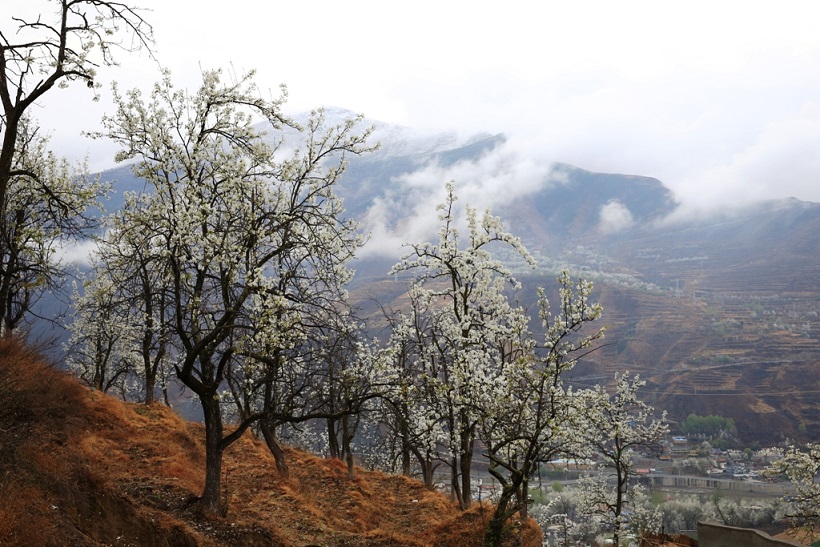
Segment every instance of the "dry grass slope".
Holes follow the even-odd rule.
[[[12,341],[0,340],[0,545],[139,545],[158,546],[215,545],[334,546],[480,546],[485,523],[491,515],[479,510],[462,513],[442,494],[425,490],[416,480],[357,469],[355,479],[349,480],[343,463],[288,449],[292,477],[285,479],[277,474],[273,460],[264,445],[247,435],[228,449],[224,468],[228,511],[226,518],[206,520],[192,508],[203,483],[204,454],[201,425],[183,421],[168,407],[127,404],[80,386],[75,380],[47,365],[33,352]],[[511,522],[508,536],[522,536],[522,545],[540,545],[540,532],[531,521],[521,526]]]

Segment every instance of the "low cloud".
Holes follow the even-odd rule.
[[[632,227],[635,223],[634,217],[629,209],[621,202],[617,200],[612,200],[601,208],[598,228],[601,233],[608,234],[619,232]]]
[[[419,97],[418,107],[410,111],[410,119],[433,123],[447,118],[450,127],[502,132],[510,138],[506,151],[508,161],[515,163],[514,156],[543,167],[559,161],[595,172],[631,174],[656,178],[673,191],[684,213],[700,214],[747,204],[755,200],[791,197],[820,203],[820,157],[814,148],[820,140],[820,105],[816,96],[815,74],[820,70],[820,52],[776,50],[741,59],[742,70],[712,71],[708,67],[678,66],[652,73],[567,70],[542,81],[528,81],[514,74],[490,73],[461,87],[429,86],[411,88],[412,97]],[[441,105],[428,118],[424,110],[437,96]]]
[[[91,240],[83,239],[85,240],[72,240],[61,244],[56,250],[56,257],[61,263],[66,264],[75,265],[83,267],[91,266],[92,256],[96,250],[96,243]]]
[[[820,139],[820,103],[814,95],[814,86],[806,86],[807,75],[820,69],[820,57],[803,65],[800,60],[766,55],[748,62],[754,69],[741,74],[711,74],[689,69],[643,80],[571,74],[551,86],[529,85],[512,77],[487,78],[501,89],[494,109],[482,108],[482,96],[461,95],[458,102],[446,95],[464,90],[431,88],[417,96],[428,99],[438,95],[444,104],[460,106],[449,112],[453,125],[438,128],[502,132],[508,140],[475,161],[448,166],[431,165],[388,182],[413,188],[413,203],[385,201],[377,204],[366,221],[375,236],[367,251],[435,238],[435,206],[443,200],[443,184],[453,179],[461,203],[494,210],[513,199],[529,194],[548,180],[550,166],[559,161],[590,171],[655,177],[671,190],[680,206],[669,221],[689,220],[718,215],[732,215],[734,210],[761,200],[791,197],[820,203],[820,158],[815,149]],[[606,231],[623,229],[635,220],[622,204],[613,203],[601,210],[600,229]],[[395,226],[378,220],[394,215],[397,207],[405,220]],[[470,115],[480,111],[482,116],[459,123],[459,108]],[[533,110],[536,94],[542,98],[539,109]],[[423,122],[423,112],[419,109],[417,118]]]
[[[686,209],[704,209],[711,210],[735,205],[742,206],[761,200],[794,197],[812,201],[820,201],[820,157],[817,153],[817,144],[820,140],[820,104],[807,102],[795,115],[768,124],[748,145],[712,167],[692,174],[693,185],[681,185],[677,192]]]
[[[475,160],[465,160],[446,166],[436,162],[393,178],[388,185],[396,190],[376,199],[362,220],[362,226],[372,237],[363,251],[364,256],[375,254],[393,254],[405,244],[436,240],[439,226],[436,207],[445,201],[445,184],[453,182],[458,200],[456,213],[457,225],[462,230],[466,229],[464,206],[469,205],[481,213],[487,208],[492,212],[520,197],[528,195],[552,181],[550,177],[551,162],[540,162],[537,157],[522,155],[515,139],[509,139]]]

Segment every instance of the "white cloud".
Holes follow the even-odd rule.
[[[820,141],[820,103],[807,103],[794,115],[772,122],[757,135],[755,141],[715,166],[697,174],[700,184],[679,190],[680,198],[690,207],[701,207],[706,208],[728,203],[743,205],[759,200],[795,196],[820,202],[820,156],[817,152],[817,145]]]
[[[61,263],[80,266],[91,266],[92,255],[96,252],[96,244],[91,240],[71,240],[60,245],[56,250],[56,257]]]
[[[400,248],[402,244],[433,240],[436,236],[439,224],[434,221],[436,206],[445,200],[445,183],[453,182],[458,199],[459,221],[463,226],[464,221],[462,208],[466,203],[480,212],[488,208],[492,211],[540,188],[549,180],[551,163],[522,152],[522,144],[513,139],[498,145],[475,161],[462,161],[446,166],[436,163],[397,177],[390,184],[410,191],[412,202],[407,204],[388,192],[387,197],[376,199],[362,222],[363,228],[373,236],[365,250],[365,254]],[[395,226],[390,225],[390,219],[395,218],[396,209],[401,210],[401,223]],[[395,195],[405,195],[401,191]]]
[[[635,221],[631,212],[623,203],[618,200],[612,200],[600,208],[600,218],[598,228],[601,233],[608,234],[619,232],[629,228],[634,225]]]

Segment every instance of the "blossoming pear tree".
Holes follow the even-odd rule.
[[[414,310],[428,314],[429,329],[418,333],[424,338],[416,341],[419,354],[420,375],[425,381],[425,406],[441,420],[446,433],[452,492],[462,509],[470,508],[472,500],[471,469],[478,421],[496,396],[496,387],[506,364],[517,354],[506,343],[520,339],[520,331],[526,323],[521,309],[509,303],[506,289],[517,288],[518,284],[509,269],[491,254],[492,246],[510,249],[534,266],[534,261],[518,238],[506,231],[502,222],[487,211],[479,218],[473,207],[465,207],[467,234],[462,240],[457,224],[454,184],[446,184],[446,200],[438,207],[440,226],[438,243],[410,243],[410,252],[391,269],[391,274],[412,271],[415,275],[409,290],[410,298],[417,303]]]
[[[446,458],[443,454],[449,438],[444,426],[444,420],[432,402],[436,400],[437,377],[435,373],[435,361],[425,362],[424,357],[426,350],[424,345],[432,339],[432,316],[428,308],[430,303],[421,298],[410,297],[409,310],[383,310],[390,327],[390,336],[387,342],[385,354],[387,361],[384,378],[379,394],[379,407],[378,430],[385,431],[383,443],[390,456],[387,469],[411,476],[416,472],[420,474],[425,487],[432,490],[434,486],[434,471]],[[410,286],[411,295],[415,295],[418,287]]]
[[[803,530],[807,537],[812,537],[816,531],[820,518],[820,483],[817,478],[820,471],[820,444],[814,443],[808,443],[805,447],[791,446],[785,451],[783,458],[774,462],[767,471],[768,474],[780,474],[785,475],[795,488],[784,500],[790,505],[786,512],[786,516],[792,519],[795,524]]]
[[[261,353],[292,347],[301,335],[293,326],[301,323],[302,294],[316,278],[333,277],[334,284],[350,276],[344,265],[361,243],[354,224],[341,219],[342,207],[332,188],[345,167],[345,155],[365,152],[368,131],[359,131],[357,118],[327,128],[321,110],[312,115],[299,141],[282,146],[281,138],[266,137],[265,131],[296,125],[280,113],[285,93],[277,99],[265,99],[254,84],[252,73],[224,82],[221,71],[205,71],[200,89],[193,93],[175,88],[167,72],[147,98],[137,89],[122,94],[115,88],[116,111],[103,120],[105,130],[98,135],[109,137],[121,146],[117,161],[135,160],[133,171],[151,190],[127,204],[118,218],[119,228],[138,230],[152,241],[150,264],[160,278],[168,307],[176,377],[199,398],[206,429],[205,485],[199,505],[207,513],[222,512],[220,475],[223,451],[264,414],[264,406],[247,415],[226,433],[221,410],[227,376],[241,372],[249,383],[264,377],[267,364]],[[296,268],[282,266],[297,259],[302,263]],[[283,276],[297,276],[283,285]]]
[[[583,396],[586,402],[586,409],[583,426],[577,431],[593,451],[599,455],[605,471],[609,469],[614,476],[614,486],[610,486],[609,477],[604,474],[586,477],[584,510],[589,514],[599,514],[605,518],[612,530],[614,545],[620,544],[626,521],[626,508],[628,503],[637,508],[640,504],[635,500],[641,496],[630,485],[630,479],[635,476],[633,456],[636,449],[644,449],[660,455],[662,441],[668,432],[665,410],[659,417],[655,416],[654,408],[638,397],[638,391],[646,383],[637,376],[630,376],[628,372],[616,374],[614,393],[610,394],[605,388],[600,386],[584,391]]]
[[[602,307],[590,301],[593,285],[581,279],[575,284],[566,270],[558,278],[559,302],[553,311],[543,288],[538,291],[539,316],[544,333],[542,342],[536,345],[523,325],[519,330],[527,337],[507,347],[518,347],[518,353],[509,358],[496,379],[490,405],[479,417],[479,435],[485,446],[489,464],[488,470],[501,487],[485,536],[485,545],[499,545],[504,524],[515,512],[520,512],[523,518],[527,517],[529,478],[538,471],[538,464],[560,456],[577,456],[585,451],[578,429],[584,427],[582,403],[569,384],[567,377],[579,358],[594,350],[596,341],[603,337],[603,327],[586,335],[581,332],[584,327],[601,317]]]
[[[90,176],[85,163],[74,164],[55,155],[48,147],[48,138],[42,135],[35,122],[26,115],[16,122],[16,140],[10,168],[5,184],[7,192],[0,206],[0,336],[9,336],[26,325],[33,306],[45,294],[62,288],[66,275],[66,260],[59,255],[61,249],[94,229],[98,223],[88,212],[91,207],[99,206],[99,198],[106,193],[109,186]]]
[[[39,296],[59,284],[66,273],[55,253],[59,245],[93,227],[93,221],[85,214],[105,188],[89,178],[85,164],[73,165],[58,158],[46,148],[47,139],[40,134],[37,123],[30,114],[32,109],[48,92],[80,81],[93,89],[97,88],[96,75],[100,67],[116,64],[115,50],[132,51],[143,48],[150,52],[153,42],[152,29],[138,10],[127,3],[102,0],[33,0],[18,4],[19,13],[3,12],[0,29],[0,197],[0,335],[7,336],[20,327]]]
[[[155,399],[157,389],[161,389],[166,401],[171,359],[173,351],[170,341],[173,326],[170,320],[172,310],[165,284],[168,278],[159,261],[159,240],[153,232],[143,230],[139,223],[130,223],[127,216],[139,208],[142,197],[130,191],[125,196],[125,206],[107,218],[105,237],[97,238],[92,268],[84,284],[84,290],[74,298],[75,316],[69,327],[72,333],[68,345],[70,367],[82,378],[118,378],[123,397],[151,404]],[[103,389],[96,381],[92,387]]]

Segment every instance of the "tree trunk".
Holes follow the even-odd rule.
[[[461,473],[461,490],[462,494],[461,507],[462,510],[466,510],[470,508],[472,504],[471,477],[470,469],[472,457],[466,457],[463,453],[460,461]]]
[[[614,512],[613,543],[616,547],[620,545],[621,518],[624,502],[624,497],[628,483],[628,477],[626,472],[616,461],[616,475],[617,483],[615,508]]]
[[[154,402],[155,377],[150,374],[146,374],[145,379],[145,399],[144,404],[149,405]]]
[[[274,457],[277,470],[282,476],[286,478],[289,477],[289,469],[287,465],[285,454],[277,440],[273,429],[268,419],[262,419],[260,422],[260,428],[267,445],[269,449]]]
[[[454,456],[451,459],[451,500],[458,503],[459,507],[463,506],[461,487],[459,482],[458,465],[458,458]]]
[[[520,512],[521,520],[523,521],[529,518],[528,516],[529,500],[528,488],[529,478],[525,470],[524,471],[519,491],[520,495]]]
[[[336,420],[335,418],[327,418],[327,424],[328,448],[330,458],[337,459],[341,459],[341,450],[338,442]]]
[[[407,442],[405,438],[402,438],[401,455],[402,475],[407,476],[411,476],[411,456],[410,449]]]
[[[223,428],[219,400],[212,397],[200,397],[203,410],[206,432],[205,446],[206,450],[206,463],[205,484],[200,503],[201,508],[206,514],[224,516],[221,497],[221,469],[224,446],[222,446]]]
[[[23,110],[14,106],[4,108],[4,126],[2,148],[0,148],[0,315],[0,338],[11,338],[15,324],[13,320],[11,286],[16,259],[14,249],[12,249],[11,238],[7,221],[8,209],[8,189],[11,179],[11,170],[14,163],[14,156],[16,152],[17,139]]]
[[[102,393],[106,392],[105,391],[105,368],[101,361],[99,354],[96,358],[96,364],[95,362],[93,381],[94,389]]]
[[[514,467],[509,469],[510,475],[506,479],[498,469],[497,464],[493,463],[493,456],[491,453],[491,461],[488,471],[502,486],[501,494],[495,506],[494,512],[485,532],[484,545],[488,547],[500,545],[504,526],[508,519],[526,503],[521,501],[522,493],[526,491],[526,471],[519,470]],[[515,497],[517,503],[511,504]]]
[[[430,490],[434,490],[434,485],[433,470],[434,472],[433,460],[430,455],[429,451],[423,455],[420,449],[412,448],[412,454],[417,459],[422,475],[423,483],[426,489]],[[409,461],[408,463],[408,470],[409,468]],[[409,470],[407,474],[409,477]]]
[[[474,434],[474,427],[469,427],[461,431],[460,461],[461,485],[462,498],[460,505],[462,510],[466,510],[470,508],[472,504],[471,477],[471,467],[473,454]],[[466,420],[466,416],[461,419]]]
[[[423,481],[425,488],[431,491],[434,490],[433,469],[433,462],[429,459],[420,462],[422,470]]]
[[[504,486],[495,508],[493,515],[487,526],[485,533],[484,542],[484,547],[496,547],[501,545],[502,535],[504,525],[509,516],[509,505],[518,488],[513,482]]]
[[[0,337],[10,339],[13,337],[16,324],[15,318],[12,286],[14,279],[14,271],[17,266],[17,252],[12,247],[9,235],[5,233],[6,228],[5,207],[0,213],[0,222],[4,227],[2,232],[0,232],[0,314],[2,314],[2,318],[0,318]]]
[[[342,416],[342,450],[347,466],[347,473],[348,479],[354,479],[354,461],[352,449],[353,432],[349,422],[349,415]]]
[[[347,451],[345,456],[345,460],[347,464],[347,477],[351,480],[355,478],[354,469],[354,460],[353,455],[351,451]]]

